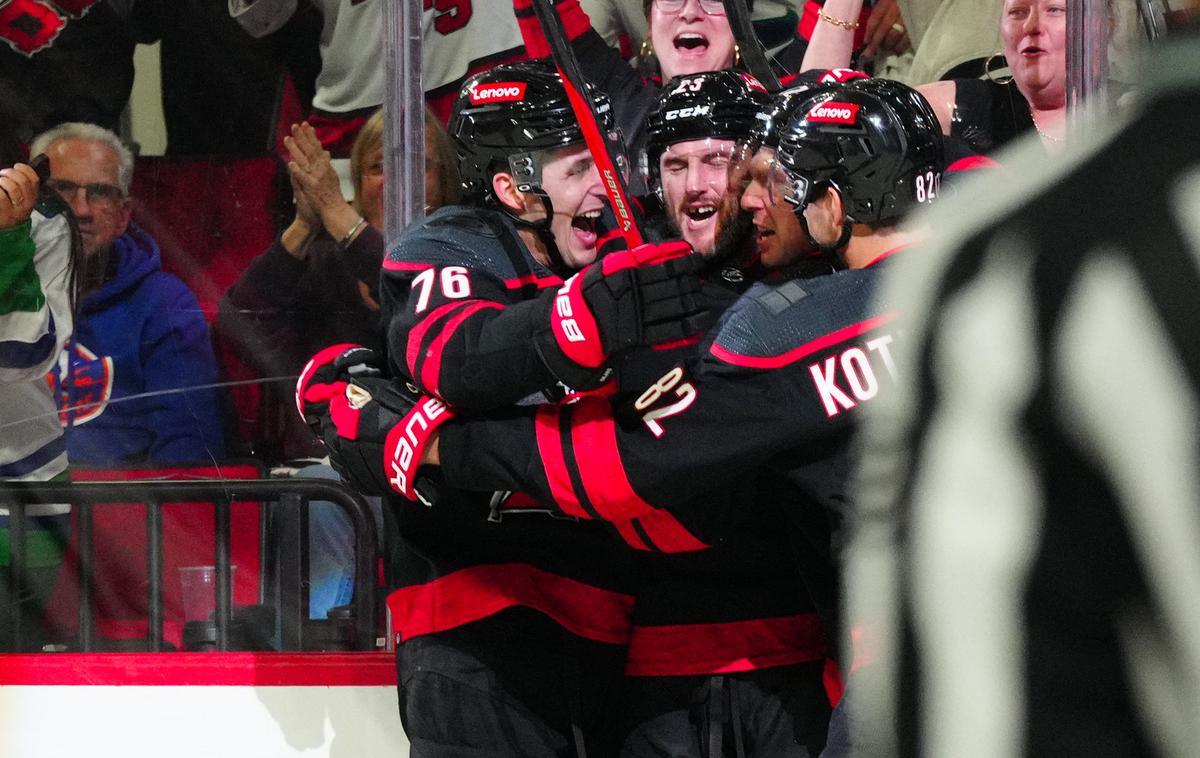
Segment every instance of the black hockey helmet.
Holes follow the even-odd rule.
[[[842,196],[847,216],[841,245],[848,239],[850,223],[877,225],[895,221],[916,205],[933,201],[938,194],[943,163],[943,140],[939,122],[924,96],[902,83],[885,79],[864,79],[844,83],[825,85],[794,102],[789,120],[779,125],[779,140],[776,155],[776,172],[782,169],[782,181],[772,181],[772,186],[781,186],[783,199],[793,204],[803,223],[802,209],[823,189],[832,185]]]
[[[824,85],[870,78],[865,74],[854,69],[814,69],[803,72],[795,76],[788,87],[776,93],[768,106],[760,111],[753,127],[748,133],[748,142],[753,151],[761,147],[778,147],[779,126],[790,120],[793,108],[799,99],[813,90]]]
[[[737,141],[743,139],[753,127],[760,111],[771,102],[766,90],[753,76],[726,69],[718,71],[678,76],[668,82],[646,122],[645,168],[650,186],[657,187],[660,178],[659,163],[662,154],[670,145],[680,142],[713,138]]]
[[[468,198],[479,201],[491,197],[491,176],[500,171],[511,172],[518,181],[518,190],[541,195],[541,168],[546,152],[585,141],[557,70],[548,61],[532,60],[495,67],[473,76],[464,83],[453,109],[449,132],[457,147],[464,189]],[[601,120],[600,127],[603,132],[614,132],[612,108],[607,96],[588,86]]]

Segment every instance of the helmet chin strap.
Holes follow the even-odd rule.
[[[852,225],[849,217],[843,216],[841,233],[835,243],[831,245],[821,243],[812,234],[802,207],[797,206],[794,212],[810,244],[818,249],[829,262],[836,267],[842,265],[843,261],[840,254],[850,239],[852,231]]]
[[[546,250],[550,269],[555,273],[565,278],[575,272],[566,263],[561,253],[551,230],[551,225],[554,213],[551,199],[541,188],[534,186],[529,193],[541,199],[545,212],[545,218],[536,221],[532,221],[521,217],[502,204],[502,208],[506,214],[510,216],[516,226],[533,230],[542,242]]]

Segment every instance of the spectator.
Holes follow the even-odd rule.
[[[920,88],[935,109],[945,133],[964,139],[978,152],[991,152],[1027,132],[1036,131],[1045,147],[1053,151],[1061,146],[1066,130],[1066,4],[1059,0],[1005,0],[999,21],[1004,57],[1013,73],[1009,78],[962,79],[925,85]]]
[[[383,343],[378,328],[378,278],[384,251],[383,226],[383,115],[379,110],[368,120],[351,150],[350,169],[355,195],[349,202],[342,196],[329,151],[322,148],[312,125],[294,124],[285,142],[291,154],[289,168],[296,205],[296,216],[272,246],[257,257],[221,300],[218,322],[223,334],[233,341],[245,362],[264,376],[296,376],[309,356],[332,343],[352,342],[379,347]],[[426,112],[426,204],[431,209],[458,198],[457,166],[440,123]],[[295,420],[294,433],[285,433],[278,456],[281,461],[325,455],[293,413],[289,393],[286,418]]]
[[[313,4],[322,16],[322,27],[319,40],[321,62],[309,121],[313,126],[323,147],[340,159],[347,156],[359,131],[384,100],[384,68],[382,64],[383,0],[314,0]],[[298,0],[228,0],[229,13],[250,36],[262,37],[277,31],[287,24],[298,11]]]
[[[154,239],[130,221],[129,189],[133,172],[133,156],[116,135],[100,126],[66,122],[34,138],[31,151],[49,155],[52,175],[48,183],[70,207],[78,221],[84,252],[79,278],[81,291],[75,335],[60,370],[51,377],[59,397],[63,423],[67,426],[67,449],[73,462],[102,465],[190,463],[223,457],[224,449],[216,387],[217,370],[205,320],[194,296],[179,279],[162,271],[158,246]]]
[[[3,4],[0,23],[0,53],[0,71],[16,90],[18,102],[24,103],[30,131],[19,136],[25,144],[34,134],[61,122],[82,121],[116,129],[131,92],[134,76],[133,56],[134,44],[126,23],[133,12],[134,0],[78,0],[68,3],[45,0],[21,0]]]
[[[610,46],[618,48],[626,56],[626,47],[635,52],[641,47],[647,31],[647,17],[644,0],[580,0],[581,5],[590,17],[592,25]],[[800,20],[800,14],[805,2],[801,0],[757,0],[749,4],[756,33],[770,54],[778,52],[789,43]]]
[[[296,375],[310,356],[330,344],[350,342],[382,347],[379,328],[378,279],[384,251],[383,228],[383,112],[378,110],[364,125],[350,152],[350,171],[356,193],[349,203],[342,197],[329,152],[322,148],[311,124],[294,124],[286,143],[292,157],[288,165],[297,206],[295,219],[268,250],[256,258],[221,300],[219,320],[222,331],[238,345],[243,359],[266,376]],[[310,617],[323,619],[330,608],[350,602],[352,590],[353,542],[350,522],[335,504],[320,502],[311,504],[309,577],[312,589],[309,605]],[[425,194],[427,211],[458,200],[460,191],[456,159],[441,123],[427,109],[425,127]],[[324,457],[325,451],[302,424],[288,392],[281,417],[290,420],[276,449],[283,460]],[[296,476],[338,479],[329,465],[319,464],[298,469]],[[371,499],[378,516],[378,499]]]
[[[0,478],[25,481],[47,481],[67,479],[67,456],[53,398],[43,376],[56,362],[71,331],[71,231],[64,214],[42,202],[35,211],[40,181],[31,166],[20,163],[0,170],[0,420]],[[68,505],[40,504],[27,507],[26,556],[22,578],[23,593],[20,599],[11,595],[7,572],[13,568],[9,541],[8,508],[0,508],[0,651],[16,651],[13,620],[19,614],[23,630],[38,629],[61,562],[69,524]],[[45,634],[22,632],[23,639],[36,643],[19,648],[35,650]]]

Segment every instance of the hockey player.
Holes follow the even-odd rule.
[[[615,253],[596,263],[595,222],[604,203],[600,179],[556,72],[543,63],[499,67],[469,80],[456,104],[450,130],[460,152],[462,175],[475,206],[443,208],[405,233],[385,260],[381,291],[391,371],[431,394],[463,408],[503,408],[529,397],[543,400],[604,383],[612,354],[629,347],[688,336],[697,307],[686,244],[674,243]],[[390,584],[399,587],[388,599],[396,634],[402,719],[416,757],[471,749],[490,756],[612,755],[616,730],[612,724],[629,631],[632,583],[625,551],[597,524],[576,524],[539,512],[506,511],[503,520],[489,520],[488,497],[444,488],[432,508],[398,499],[385,513]],[[310,414],[341,389],[367,351],[338,345],[315,357],[300,379],[299,398]],[[409,498],[416,498],[415,470],[399,467],[387,475]],[[361,487],[367,483],[354,472],[361,462],[335,453],[333,462]],[[357,423],[352,413],[337,415],[348,435]],[[429,429],[448,416],[430,406]],[[382,478],[367,490],[388,489]],[[564,286],[562,277],[581,271]]]
[[[888,360],[889,320],[867,305],[877,270],[872,262],[903,239],[892,225],[911,206],[934,199],[923,187],[940,173],[941,138],[926,104],[913,91],[893,82],[863,82],[818,90],[798,105],[797,118],[784,130],[776,163],[754,166],[750,188],[793,211],[795,226],[815,243],[832,249],[844,243],[848,263],[858,269],[818,279],[753,289],[727,314],[717,337],[702,359],[673,368],[633,400],[590,397],[501,420],[454,420],[440,426],[440,456],[425,445],[425,461],[440,461],[447,480],[474,488],[527,489],[571,517],[637,525],[656,521],[669,509],[695,537],[715,546],[732,534],[739,540],[752,531],[727,532],[729,507],[747,510],[736,516],[770,524],[770,499],[747,508],[745,499],[711,497],[729,487],[733,472],[765,466],[776,452],[787,451],[781,466],[802,492],[790,513],[804,539],[814,534],[813,512],[842,499],[847,441],[858,407],[893,380]],[[684,624],[663,625],[644,618],[657,659],[631,653],[631,663],[645,673],[674,674],[680,660],[694,662],[695,648],[712,642],[684,617]],[[688,755],[726,743],[745,750],[753,719],[768,716],[765,707],[716,730],[655,730],[652,720],[628,743],[629,754],[665,747],[657,736],[678,734]],[[744,709],[756,686],[763,693],[781,685],[764,677],[738,677],[753,687],[728,688],[712,670],[698,669],[717,696],[704,698],[703,714],[673,713],[658,703],[662,720],[708,719],[724,708]],[[772,661],[744,651],[737,635],[721,636],[711,648],[724,655],[709,662],[724,674],[772,668]],[[797,639],[785,613],[711,627],[777,641]],[[428,408],[421,402],[405,417],[403,403],[391,399],[385,412],[380,403],[365,403],[363,424],[406,429]],[[806,741],[802,718],[785,722],[788,749],[773,742],[764,754],[784,755]],[[375,478],[396,447],[360,425],[361,438],[374,438]],[[363,442],[340,439],[327,423],[327,440],[336,455],[356,455]],[[771,717],[796,714],[797,703],[777,701]],[[737,586],[738,564],[726,564],[725,590]],[[675,613],[705,606],[679,594]],[[421,457],[425,438],[405,447],[409,456]],[[678,693],[661,691],[664,702],[678,702]],[[784,644],[778,652],[793,656],[795,648]],[[652,714],[654,702],[636,703]],[[822,120],[832,111],[840,120]]]
[[[689,243],[698,253],[708,256],[715,252],[717,212],[726,189],[729,166],[737,140],[744,139],[759,114],[770,102],[765,90],[753,77],[728,70],[677,77],[669,81],[647,120],[645,162],[649,187],[661,203],[671,232]]]

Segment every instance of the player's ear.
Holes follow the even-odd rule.
[[[819,196],[810,202],[809,206],[820,213],[821,218],[828,222],[833,227],[840,228],[845,218],[845,208],[840,191],[829,185]]]
[[[492,176],[492,188],[494,194],[501,204],[513,211],[519,213],[524,211],[525,205],[523,193],[518,190],[512,174],[505,172],[498,172]]]

